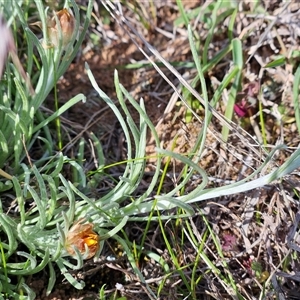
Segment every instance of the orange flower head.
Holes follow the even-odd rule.
[[[62,42],[62,46],[65,48],[70,42],[71,41],[74,34],[75,26],[75,19],[71,11],[65,8],[55,13],[59,22],[61,29]],[[54,15],[47,23],[48,38],[54,47],[58,47],[59,43],[60,34],[59,31],[59,27],[56,21],[56,19]]]
[[[66,240],[65,247],[67,251],[71,256],[75,256],[74,247],[76,247],[83,256],[86,251],[85,244],[89,250],[87,257],[84,259],[88,259],[94,256],[99,249],[99,235],[92,230],[94,226],[92,223],[82,224],[83,219],[78,220],[70,229],[67,234]]]

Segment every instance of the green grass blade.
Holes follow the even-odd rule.
[[[296,70],[293,87],[293,99],[295,114],[296,122],[299,135],[300,133],[300,118],[299,95],[300,77],[300,66],[298,66],[297,70]]]
[[[243,67],[243,55],[242,44],[240,40],[238,39],[233,39],[232,41],[232,45],[233,61],[234,65],[238,67],[239,71],[236,76],[234,80],[229,94],[229,98],[226,106],[225,117],[230,120],[231,120],[233,115],[235,102],[236,100],[237,95],[240,89],[242,71]],[[222,139],[226,142],[228,138],[229,132],[229,128],[225,125],[222,129]]]

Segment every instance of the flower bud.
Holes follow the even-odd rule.
[[[87,257],[84,259],[88,259],[94,256],[99,249],[99,235],[92,230],[94,226],[92,223],[82,224],[83,219],[78,220],[70,229],[67,234],[65,245],[66,250],[71,256],[75,256],[75,252],[74,247],[76,247],[83,256],[86,252],[86,245],[89,251]]]

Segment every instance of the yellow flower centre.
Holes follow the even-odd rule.
[[[88,247],[97,245],[98,243],[98,236],[93,234],[89,234],[88,237],[84,238],[84,242],[86,243]]]

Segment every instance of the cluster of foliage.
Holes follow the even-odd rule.
[[[127,142],[126,158],[124,171],[107,194],[96,199],[91,196],[91,185],[97,185],[105,175],[110,166],[106,165],[101,143],[96,135],[91,134],[98,167],[89,174],[90,179],[88,183],[84,167],[87,144],[83,137],[76,145],[76,158],[64,155],[64,141],[62,137],[59,117],[75,104],[87,98],[82,94],[77,95],[59,108],[56,85],[60,77],[65,73],[81,46],[91,20],[93,1],[89,0],[85,9],[80,11],[74,0],[66,1],[64,6],[51,13],[40,0],[28,1],[11,0],[11,6],[0,0],[0,11],[6,23],[0,18],[0,32],[4,38],[4,43],[0,47],[0,71],[3,75],[0,84],[0,287],[0,298],[23,299],[35,299],[35,294],[25,282],[28,276],[45,270],[50,275],[46,294],[50,294],[55,284],[57,269],[76,289],[82,289],[85,283],[72,277],[70,270],[81,270],[85,260],[100,255],[105,239],[113,238],[122,246],[132,269],[153,299],[158,297],[146,281],[137,264],[143,250],[148,229],[152,221],[158,222],[174,265],[186,288],[185,294],[197,299],[196,285],[204,276],[198,272],[198,264],[201,259],[232,297],[243,298],[226,262],[222,260],[220,269],[210,260],[204,248],[206,237],[210,235],[220,257],[224,259],[222,251],[230,251],[238,246],[235,236],[228,234],[223,237],[223,249],[204,216],[205,229],[202,239],[195,235],[195,228],[187,221],[184,234],[198,254],[192,267],[192,276],[188,279],[181,267],[164,231],[163,220],[179,220],[201,214],[190,204],[202,201],[262,187],[290,173],[300,166],[300,150],[296,150],[282,165],[264,173],[275,152],[284,147],[279,145],[270,152],[253,140],[260,149],[252,148],[254,154],[261,155],[261,165],[246,178],[224,186],[208,189],[209,177],[199,165],[212,118],[221,120],[220,142],[226,144],[231,129],[242,140],[249,144],[248,135],[230,121],[235,113],[240,117],[251,117],[251,99],[258,96],[259,87],[252,83],[242,89],[244,62],[243,39],[232,36],[238,9],[232,1],[216,1],[202,11],[194,10],[189,14],[185,12],[181,1],[176,1],[182,17],[175,21],[185,26],[193,59],[193,67],[197,73],[194,79],[188,82],[151,46],[137,34],[125,19],[121,21],[132,30],[132,40],[140,38],[148,50],[144,54],[151,53],[179,80],[183,92],[180,99],[190,115],[201,121],[202,125],[193,149],[185,156],[161,148],[161,144],[155,128],[148,116],[142,99],[137,103],[119,81],[118,72],[114,75],[118,105],[100,89],[88,65],[85,66],[88,77],[99,97],[113,112],[119,122]],[[156,166],[146,190],[136,192],[144,176],[146,163],[146,135],[150,130],[156,145]],[[210,71],[223,59],[232,56],[232,64],[209,99],[205,74]],[[228,44],[218,53],[210,58],[209,48],[218,25],[229,17]],[[171,191],[163,194],[162,187],[166,179],[171,158],[181,162],[184,166],[177,184]],[[146,228],[140,246],[127,239],[124,227],[129,221],[145,222]],[[209,28],[205,44],[200,48],[200,39],[189,24],[197,14]],[[155,253],[147,253],[165,271],[165,279],[174,274],[165,261]],[[54,90],[56,110],[50,116],[43,106],[51,90]],[[248,263],[248,270],[263,282],[270,274],[264,273],[260,265]],[[228,89],[229,95],[224,116],[215,109],[223,94]],[[188,193],[185,188],[196,173],[202,182]],[[202,121],[196,113],[193,104],[196,100],[206,113]],[[104,6],[112,16],[119,16],[112,3],[105,1]],[[139,124],[132,118],[127,105],[133,106],[139,116]],[[155,68],[179,94],[177,90],[154,61],[150,59]],[[299,88],[294,89],[294,101],[298,110]],[[283,63],[284,57],[278,57],[269,68]],[[41,36],[33,31],[33,26],[41,28]],[[299,66],[295,73],[295,81],[299,83]],[[299,127],[299,113],[296,109],[296,120]],[[163,169],[162,162],[164,157],[168,158]],[[237,102],[241,91],[246,94]],[[99,293],[104,299],[104,286]],[[157,293],[162,291],[163,279]],[[197,91],[200,84],[201,96]],[[167,214],[172,208],[174,213]]]

